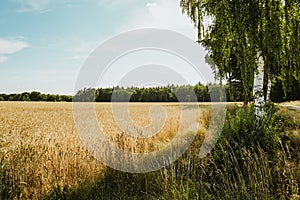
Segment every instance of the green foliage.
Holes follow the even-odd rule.
[[[113,101],[120,102],[176,102],[180,101],[187,102],[211,102],[211,94],[219,88],[219,84],[209,84],[206,86],[199,83],[193,86],[187,85],[178,86],[172,85],[163,87],[145,88],[137,88],[133,87],[127,88],[120,87],[110,88],[101,88],[97,89],[91,88],[85,88],[77,92],[74,97],[73,101],[89,102],[93,101],[100,102],[109,102]],[[300,89],[300,82],[296,80],[293,81],[294,86],[291,91],[284,95],[283,87],[278,83],[272,88],[271,97],[272,101],[278,102],[292,100],[300,99],[298,90]],[[222,97],[221,101],[235,101],[244,101],[245,95],[243,90],[243,86],[241,81],[234,81],[232,80],[230,84],[226,84],[224,88],[226,92],[226,96]],[[248,101],[252,99],[252,95],[248,94],[247,99]],[[221,94],[218,91],[217,94]],[[113,93],[115,95],[112,97]],[[178,95],[180,99],[177,98]]]
[[[111,102],[112,94],[114,93],[113,101],[125,102],[129,100],[131,102],[178,102],[177,95],[181,97],[180,101],[193,102],[197,101],[200,102],[210,102],[211,100],[210,95],[219,85],[209,84],[205,86],[200,83],[193,86],[187,85],[180,86],[170,85],[165,87],[147,88],[136,88],[132,87],[128,88],[122,88],[118,87],[114,88],[102,88],[96,89],[88,88],[78,91],[74,98],[72,96],[66,95],[43,94],[37,91],[20,93],[21,94],[0,94],[0,101],[39,101],[60,102],[58,101],[68,102],[75,101],[90,102],[94,101],[99,102]],[[285,95],[283,87],[280,82],[276,83],[272,89],[271,96],[272,101],[279,102],[300,99],[300,82],[293,78],[293,87]],[[231,84],[225,85],[226,95],[226,101],[243,101],[244,98],[242,82],[238,81],[232,81]],[[250,95],[247,99],[251,100]]]
[[[89,102],[93,101],[100,102],[109,102],[113,101],[120,102],[172,102],[176,102],[180,101],[185,102],[194,102],[198,101],[201,102],[205,102],[210,101],[210,97],[209,93],[208,88],[200,83],[199,83],[194,86],[188,85],[174,86],[176,85],[170,85],[163,87],[138,88],[136,87],[125,88],[121,87],[107,88],[101,88],[97,89],[91,88],[85,88],[77,92],[73,99],[74,101]],[[209,85],[213,87],[213,84]]]
[[[257,119],[254,114],[254,105],[244,108],[236,108],[232,111],[227,113],[227,118],[221,136],[220,141],[223,145],[228,142],[233,150],[244,148],[251,149],[257,149],[258,146],[268,153],[270,159],[275,159],[277,152],[281,149],[280,142],[280,136],[281,138],[289,127],[293,126],[293,122],[289,119],[278,112],[276,107],[271,103],[266,110],[266,114],[261,118]]]
[[[34,91],[30,93],[28,92],[26,92],[18,94],[0,94],[0,102],[1,100],[4,101],[47,101],[51,102],[56,101],[60,101],[71,102],[72,100],[72,96],[65,95],[43,94],[42,93],[35,91]]]
[[[297,124],[287,116],[282,114],[273,104],[269,104],[265,114],[262,118],[258,119],[254,116],[254,109],[253,105],[245,108],[232,108],[228,111],[226,120],[221,137],[217,145],[214,149],[212,154],[214,162],[213,166],[217,166],[221,169],[231,169],[229,178],[231,181],[242,180],[243,187],[241,191],[246,189],[260,195],[259,199],[289,199],[290,189],[297,192],[299,185],[296,181],[296,186],[292,183],[295,179],[292,171],[290,171],[290,179],[286,179],[282,171],[286,170],[286,157],[291,156],[286,154],[290,149],[293,154],[297,151],[289,142],[288,146],[286,141],[292,141],[286,136],[290,135],[290,130],[297,130]],[[243,192],[241,198],[251,199],[251,196],[244,196]],[[262,186],[268,190],[262,190],[258,193]],[[253,179],[254,175],[260,182],[260,183]],[[254,163],[249,160],[253,156]],[[255,173],[253,170],[259,170]],[[272,194],[278,194],[273,196]]]
[[[29,99],[32,101],[38,101],[42,100],[42,96],[40,92],[34,91],[29,94]]]
[[[51,192],[51,196],[47,196],[43,199],[46,200],[71,200],[70,195],[69,195],[71,191],[71,189],[66,185],[63,187],[57,186],[54,188],[52,194]]]
[[[271,93],[271,100],[274,102],[280,102],[289,101],[300,100],[300,82],[293,78],[291,78],[291,82],[287,92],[285,92],[283,84],[280,82],[276,82],[272,88]]]
[[[117,89],[119,90],[114,90],[113,92],[112,101],[122,102],[127,101],[129,101],[130,97],[132,93],[124,89]]]
[[[300,25],[300,10],[298,1],[266,0],[259,1],[255,0],[242,1],[238,0],[222,0],[218,1],[212,0],[181,0],[180,4],[183,10],[191,19],[198,31],[198,40],[209,52],[208,61],[219,78],[226,78],[231,85],[232,80],[238,80],[242,82],[244,102],[248,102],[253,89],[254,74],[257,70],[257,53],[261,52],[264,62],[264,67],[265,77],[273,83],[278,82],[282,82],[282,87],[285,93],[289,91],[292,79],[300,80]],[[207,25],[208,21],[212,22]]]

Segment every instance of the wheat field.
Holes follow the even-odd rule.
[[[77,185],[84,181],[93,180],[99,177],[106,166],[102,164],[89,153],[83,144],[77,132],[72,110],[72,103],[26,102],[0,102],[0,165],[2,174],[0,174],[5,186],[2,190],[7,190],[5,194],[10,193],[18,194],[19,199],[39,199],[46,195],[55,187],[60,186],[68,185],[72,187]],[[127,130],[122,130],[114,118],[110,103],[97,103],[95,107],[97,118],[108,138],[118,146],[124,149],[134,152],[143,152],[154,151],[170,141],[176,134],[180,128],[180,118],[181,110],[179,104],[169,103],[159,104],[166,115],[164,119],[160,119],[155,109],[151,112],[151,107],[158,104],[154,104],[138,103],[129,105],[129,115],[133,123],[141,127],[146,127],[153,122],[154,126],[150,130],[156,129],[157,133],[155,136],[148,138],[136,138],[128,136],[131,127],[127,126]],[[203,124],[198,127],[204,131],[210,117],[208,109],[201,109],[201,111],[206,113],[205,117],[194,119],[188,119],[189,123],[194,123]],[[156,122],[154,119],[164,120],[163,127],[155,127]]]

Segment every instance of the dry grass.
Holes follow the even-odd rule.
[[[75,123],[73,117],[71,103],[63,103],[5,102],[0,102],[0,164],[3,173],[2,176],[7,187],[1,190],[6,190],[6,194],[17,195],[17,198],[24,199],[39,199],[51,191],[53,187],[68,185],[72,187],[80,184],[84,181],[90,180],[92,181],[100,176],[104,168],[85,148],[76,132]],[[138,139],[128,136],[129,130],[125,131],[119,128],[114,119],[111,111],[110,104],[96,104],[96,110],[98,119],[101,123],[105,132],[109,138],[122,148],[136,152],[157,150],[161,144],[165,143],[172,139],[180,128],[180,107],[176,104],[161,104],[166,113],[166,117],[165,124],[156,136],[146,139]],[[149,115],[149,109],[155,104],[132,104],[129,106],[130,116],[134,123],[142,127],[147,127],[151,122]],[[208,118],[201,121],[206,125]],[[196,119],[197,123],[201,119]]]
[[[18,103],[5,102],[0,104],[0,141],[1,153],[4,157],[2,162],[6,167],[4,175],[9,182],[7,186],[12,188],[7,188],[17,191],[20,199],[36,199],[46,194],[56,185],[63,185],[67,183],[71,185],[76,185],[82,180],[91,179],[95,178],[103,168],[85,149],[76,133],[75,126],[72,114],[72,108],[71,104],[65,103]]]
[[[229,155],[227,165],[220,167],[210,158],[202,160],[198,158],[199,148],[212,117],[209,104],[198,106],[194,104],[184,104],[182,113],[179,104],[173,103],[130,103],[129,108],[129,119],[122,111],[127,111],[127,107],[118,107],[121,121],[117,122],[112,112],[110,103],[99,103],[95,104],[97,120],[102,126],[104,133],[114,144],[123,149],[133,152],[151,152],[162,148],[182,130],[194,124],[200,125],[197,137],[187,153],[173,165],[158,172],[139,175],[120,172],[107,168],[99,162],[86,150],[77,132],[72,111],[72,103],[0,102],[0,199],[40,199],[49,195],[55,199],[63,199],[64,189],[57,191],[58,197],[54,189],[66,187],[75,188],[75,192],[71,191],[69,199],[95,198],[102,199],[109,199],[118,197],[126,199],[124,195],[135,195],[136,199],[142,194],[148,198],[147,191],[152,191],[152,197],[163,199],[193,199],[198,198],[205,199],[209,198],[232,199],[246,197],[246,199],[253,199],[252,195],[259,199],[267,199],[271,197],[271,192],[272,169],[269,165],[269,160],[265,157],[265,151],[257,154],[251,154],[247,151],[241,150],[242,163],[248,171],[244,173],[240,172],[235,180],[232,172],[240,169],[235,167],[238,157],[233,153],[223,151],[225,155]],[[293,187],[299,183],[288,183],[295,180],[286,176],[287,182],[283,184],[294,186],[286,192],[294,194],[295,200],[300,196],[296,194],[299,187]],[[156,132],[154,136],[146,138],[134,137],[137,135],[145,135]],[[126,124],[130,118],[136,126]],[[86,118],[87,124],[90,117],[87,113],[83,112]],[[182,114],[190,116],[180,121]],[[122,130],[118,123],[125,124]],[[161,114],[162,109],[165,114],[165,119]],[[289,172],[287,167],[283,173]],[[281,112],[288,112],[282,108]],[[200,110],[199,115],[194,114]],[[163,121],[163,126],[158,125]],[[161,106],[160,110],[155,106]],[[129,136],[133,132],[135,136]],[[160,196],[154,196],[160,192]]]

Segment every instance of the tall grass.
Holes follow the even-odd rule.
[[[61,103],[7,103],[0,103],[0,197],[3,199],[38,199],[50,192],[54,187],[67,185],[74,186],[85,180],[97,178],[104,167],[97,160],[93,158],[81,144],[80,138],[76,135],[71,109],[71,104]]]
[[[5,104],[0,104],[0,135],[0,199],[299,199],[299,174],[295,173],[297,169],[297,154],[290,144],[297,144],[297,140],[293,140],[293,131],[298,128],[295,124],[289,121],[281,114],[275,110],[270,111],[262,125],[263,129],[253,129],[262,137],[255,140],[250,138],[246,135],[257,123],[251,119],[252,108],[242,109],[234,107],[229,110],[222,136],[213,152],[204,159],[199,158],[199,149],[204,139],[211,116],[210,110],[204,110],[199,121],[202,128],[196,133],[194,141],[186,153],[171,165],[154,172],[136,174],[121,172],[104,166],[91,156],[81,144],[80,138],[76,135],[70,104],[59,103],[55,104],[40,103],[35,104],[17,103]],[[154,145],[160,142],[162,145],[175,135],[173,131],[177,130],[176,122],[172,121],[157,137],[150,141],[153,145],[147,145],[146,141],[141,141],[132,140],[120,132],[111,133],[112,142],[119,143],[119,147],[136,152],[157,150],[162,147]],[[268,146],[264,145],[270,136],[274,145]],[[270,156],[270,152],[276,153],[275,158]],[[97,112],[103,112],[106,108],[102,107]],[[108,126],[107,129],[112,131],[114,127]],[[141,125],[147,123],[142,120]],[[266,135],[270,132],[274,135]],[[178,115],[173,113],[173,117]],[[175,124],[175,128],[170,125]]]
[[[188,152],[180,159],[170,166],[155,172],[143,174],[134,174],[122,172],[108,168],[105,171],[105,175],[92,183],[84,183],[78,187],[72,188],[65,187],[64,190],[55,189],[46,199],[145,199],[229,199],[295,199],[299,198],[299,184],[290,167],[282,159],[275,168],[271,165],[267,155],[262,148],[258,148],[254,154],[251,150],[243,149],[240,150],[240,155],[236,157],[236,151],[230,150],[230,146],[223,146],[222,151],[227,162],[223,165],[218,165],[212,157],[208,157],[203,160],[197,159],[196,152]]]

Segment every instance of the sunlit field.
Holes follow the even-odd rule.
[[[280,108],[278,113],[287,114],[293,116],[283,139],[282,147],[275,149],[278,153],[278,160],[274,163],[263,146],[254,151],[251,146],[236,147],[226,142],[224,138],[219,140],[223,141],[216,151],[203,159],[199,158],[199,150],[204,138],[208,136],[208,129],[213,117],[212,103],[187,103],[181,105],[177,103],[129,103],[128,107],[123,103],[117,103],[112,107],[112,103],[96,103],[94,115],[103,132],[112,144],[123,150],[136,153],[145,153],[158,151],[164,148],[177,134],[196,137],[187,152],[171,165],[154,172],[138,174],[127,173],[112,169],[99,162],[86,148],[80,134],[77,132],[78,126],[73,114],[74,104],[70,103],[26,102],[0,102],[0,199],[171,199],[289,199],[299,199],[299,193],[299,133],[299,127],[292,122],[298,120],[298,111],[290,111],[285,108]],[[221,134],[230,134],[234,131],[247,126],[251,127],[253,122],[250,117],[252,110],[233,106],[227,106],[227,113],[233,113],[239,109],[240,114],[236,113],[236,118],[228,118],[227,125],[231,123],[232,130],[228,125]],[[82,110],[83,120],[88,125],[93,116],[85,110],[87,103],[77,103]],[[185,128],[197,126],[195,132],[184,132]],[[274,124],[266,127],[268,131],[272,125],[274,131],[278,130]],[[247,132],[239,132],[247,136]],[[189,117],[182,118],[184,114]]]
[[[83,145],[77,133],[72,111],[72,103],[22,102],[0,102],[0,137],[1,157],[0,164],[5,170],[2,178],[7,181],[7,189],[19,192],[20,198],[29,199],[37,199],[47,194],[53,188],[59,185],[64,186],[64,185],[75,186],[86,180],[92,180],[99,177],[104,168],[86,149]],[[166,114],[165,122],[162,127],[154,137],[143,139],[138,139],[128,136],[128,132],[132,131],[129,126],[127,131],[120,128],[116,123],[109,103],[99,103],[95,106],[98,119],[101,124],[106,135],[118,146],[135,152],[154,151],[174,137],[180,128],[180,118],[181,110],[179,104],[169,103],[160,104]],[[151,107],[158,104],[135,103],[129,105],[129,109],[130,117],[134,124],[142,127],[146,127],[152,123],[154,124],[154,130],[156,121],[151,122]],[[206,112],[206,118],[209,118],[209,112],[205,105],[201,112]],[[202,119],[203,126],[198,129],[202,129],[210,119]],[[191,123],[201,123],[200,117]],[[186,105],[187,111],[190,105]]]
[[[79,137],[77,136],[72,114],[72,104],[68,103],[12,103],[6,102],[0,104],[0,139],[1,155],[5,156],[1,159],[2,167],[6,167],[5,174],[1,175],[7,180],[7,189],[14,190],[11,192],[19,192],[20,198],[29,199],[36,199],[44,195],[57,185],[68,183],[74,185],[84,179],[92,179],[99,174],[103,168],[85,149],[81,144]]]

